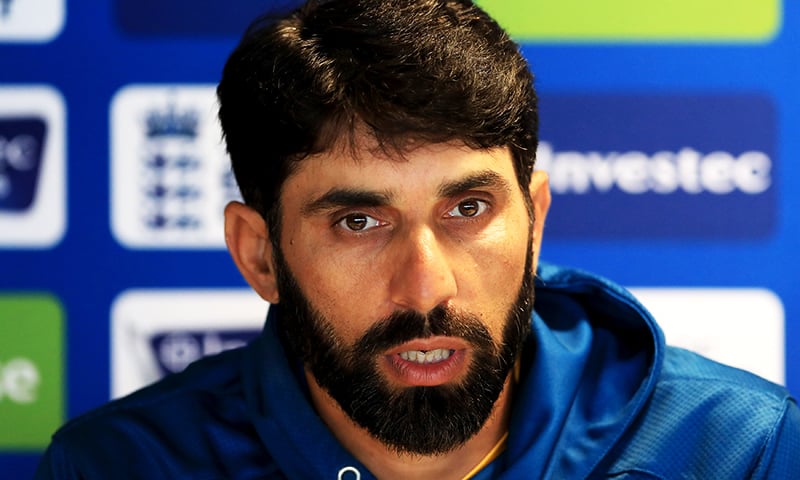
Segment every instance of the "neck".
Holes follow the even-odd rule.
[[[511,408],[511,391],[512,383],[509,376],[491,414],[479,432],[462,445],[445,454],[428,456],[396,452],[371,436],[366,430],[355,424],[331,397],[316,382],[312,375],[306,371],[312,401],[319,415],[340,443],[378,478],[384,479],[401,478],[459,480],[465,477],[498,443],[507,431]]]

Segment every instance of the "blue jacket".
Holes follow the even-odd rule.
[[[718,364],[684,350],[664,346],[662,334],[645,309],[624,290],[606,280],[577,271],[544,265],[538,270],[533,333],[526,348],[522,378],[516,393],[507,450],[475,478],[535,479],[742,479],[747,478],[800,479],[800,411],[787,390],[745,372]],[[287,359],[273,329],[279,309],[272,308],[263,334],[250,345],[196,362],[183,372],[70,421],[55,434],[37,472],[36,479],[368,479],[373,475],[336,441],[309,404],[295,365]]]

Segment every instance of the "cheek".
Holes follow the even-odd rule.
[[[483,233],[481,240],[477,244],[481,250],[475,257],[485,259],[481,263],[486,273],[496,275],[506,283],[519,280],[525,267],[525,260],[530,247],[530,242],[527,221],[527,216],[525,221],[510,221],[496,222]]]
[[[364,260],[335,254],[333,250],[316,245],[305,244],[296,240],[292,245],[288,246],[287,260],[300,287],[310,304],[332,324],[337,334],[348,343],[359,337],[375,320],[375,314],[378,310],[377,306],[370,303],[372,299],[379,298],[374,290],[379,283],[374,271],[361,264]]]
[[[506,232],[481,242],[480,247],[473,252],[472,257],[475,268],[473,272],[469,274],[472,278],[473,302],[471,306],[472,310],[483,312],[484,320],[495,338],[500,338],[509,310],[517,299],[523,276],[527,274],[525,270],[525,262],[529,248],[527,230],[523,232],[514,229],[516,233]]]

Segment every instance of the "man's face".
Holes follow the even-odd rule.
[[[454,449],[475,434],[489,417],[528,329],[532,300],[531,220],[507,149],[482,151],[451,144],[419,147],[398,160],[361,150],[355,160],[350,149],[335,150],[306,159],[286,181],[282,193],[282,234],[274,256],[282,310],[281,325],[292,353],[299,356],[315,381],[354,421],[384,443],[402,452],[437,454]]]

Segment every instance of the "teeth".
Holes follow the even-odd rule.
[[[421,364],[426,364],[439,362],[445,360],[450,357],[453,351],[446,349],[436,349],[428,351],[415,350],[402,352],[398,355],[404,360]]]

